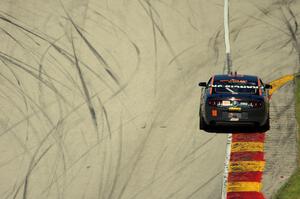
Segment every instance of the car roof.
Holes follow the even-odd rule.
[[[220,75],[215,75],[214,78],[214,80],[226,80],[235,79],[242,80],[253,81],[257,81],[258,77],[253,75],[242,75],[238,74],[236,75],[224,74],[226,75],[222,74],[218,74]]]

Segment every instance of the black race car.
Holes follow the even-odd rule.
[[[218,125],[254,125],[264,131],[268,130],[270,126],[269,121],[269,100],[268,91],[271,87],[271,85],[263,83],[261,79],[256,76],[244,75],[240,75],[236,74],[220,75],[215,75],[210,78],[208,82],[200,82],[198,86],[204,87],[202,90],[199,115],[200,117],[199,128],[205,130],[211,127]]]

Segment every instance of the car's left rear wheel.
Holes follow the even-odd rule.
[[[201,113],[201,111],[200,111],[199,128],[201,130],[207,130],[208,126],[208,125],[205,121]]]

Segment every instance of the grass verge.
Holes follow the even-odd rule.
[[[290,178],[287,183],[286,183],[282,186],[274,197],[271,198],[276,199],[300,199],[300,138],[300,89],[300,76],[299,76],[295,78],[295,85],[296,109],[296,119],[298,123],[298,168],[295,172]]]

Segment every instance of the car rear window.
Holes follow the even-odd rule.
[[[215,80],[211,86],[212,86],[213,93],[220,94],[249,94],[258,95],[258,85],[257,81],[242,80],[236,79],[228,79],[224,80]]]

